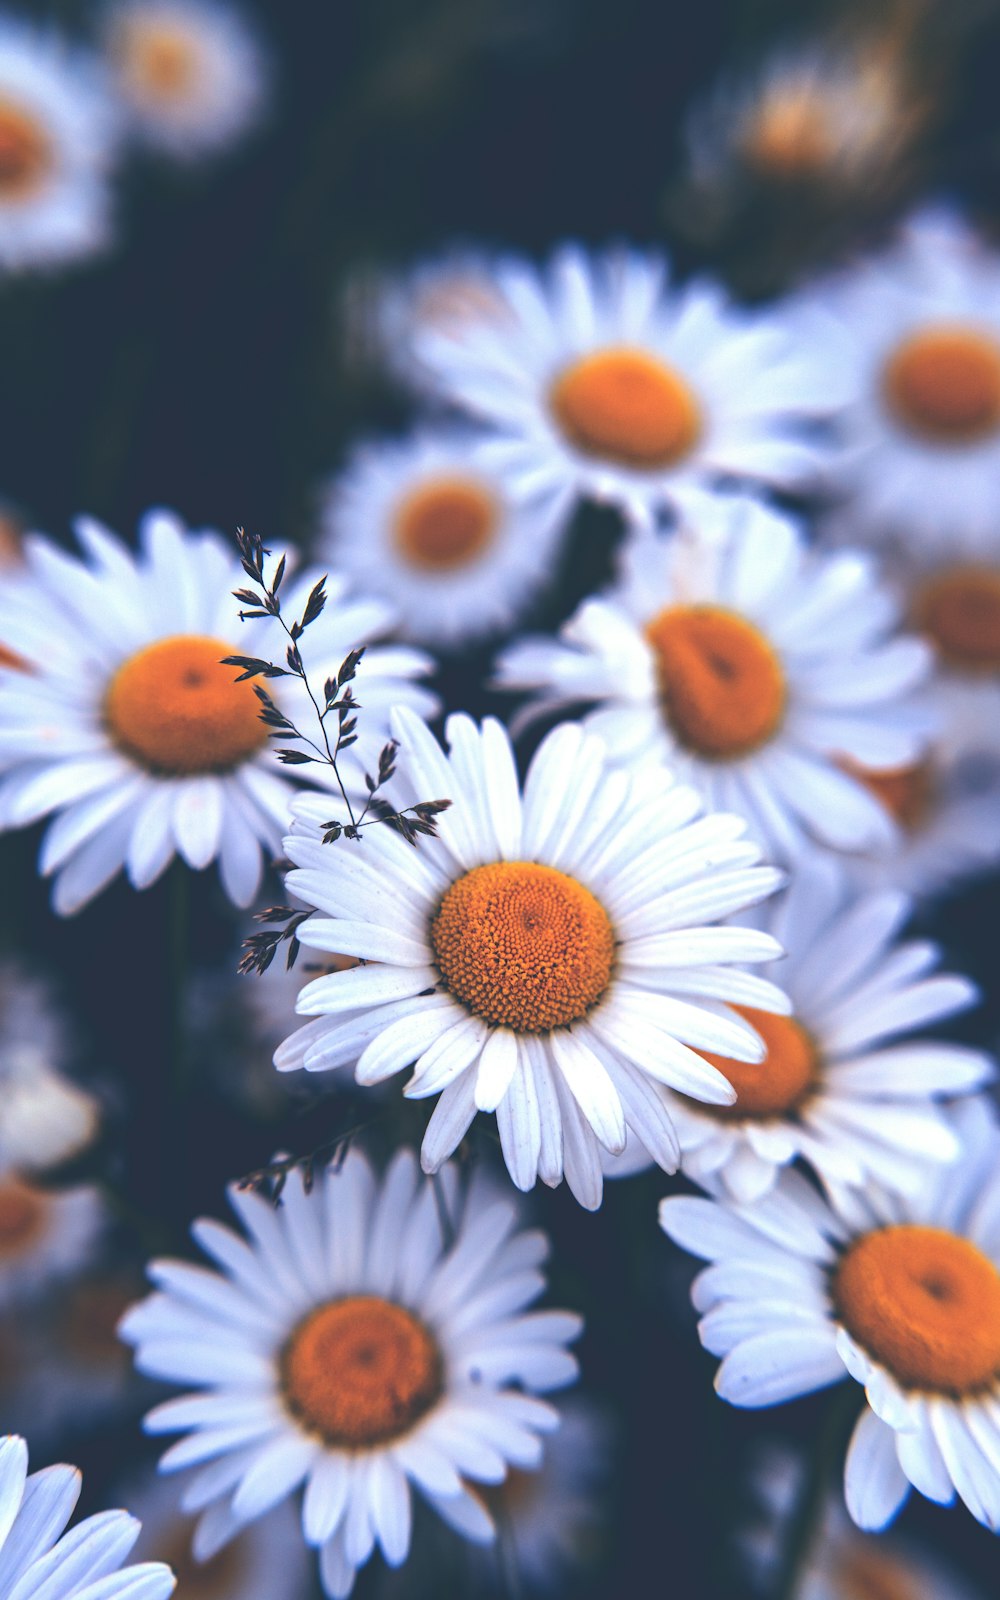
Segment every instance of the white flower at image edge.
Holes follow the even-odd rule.
[[[903,1199],[871,1185],[864,1191],[841,1190],[834,1208],[799,1173],[785,1172],[772,1192],[749,1208],[718,1200],[676,1195],[660,1202],[660,1225],[676,1244],[713,1263],[696,1277],[692,1291],[702,1344],[722,1361],[715,1381],[719,1395],[737,1406],[756,1408],[778,1404],[851,1377],[864,1387],[866,1400],[847,1451],[844,1482],[848,1511],[859,1527],[875,1531],[889,1524],[913,1487],[935,1503],[951,1504],[957,1494],[978,1521],[1000,1532],[1000,1128],[988,1102],[970,1099],[952,1114],[964,1148],[957,1164],[929,1175],[920,1194]]]
[[[138,556],[98,523],[81,518],[76,529],[88,560],[75,559],[38,536],[26,542],[28,573],[6,584],[0,598],[0,640],[7,652],[0,667],[0,826],[24,826],[56,811],[40,847],[40,871],[56,875],[52,905],[63,916],[79,910],[124,867],[134,888],[146,888],[160,876],[177,852],[191,868],[203,869],[217,858],[224,889],[238,906],[253,900],[266,857],[275,855],[288,822],[293,769],[330,788],[330,771],[321,765],[293,768],[280,765],[250,680],[237,681],[239,668],[220,665],[231,654],[283,660],[286,637],[272,617],[241,621],[233,590],[247,583],[236,554],[213,532],[189,532],[174,514],[155,510],[142,519]],[[357,760],[376,763],[390,707],[401,701],[431,715],[437,701],[413,680],[430,669],[428,657],[406,646],[372,645],[358,668],[359,744],[344,755],[345,772],[358,784]],[[385,602],[347,595],[344,580],[328,574],[327,606],[299,643],[306,669],[320,685],[352,649],[390,631],[394,615]],[[317,735],[314,710],[298,678],[267,679],[272,698],[307,736]],[[287,576],[281,594],[284,614],[298,618],[319,571]],[[325,802],[338,815],[339,793]]]
[[[193,1544],[196,1558],[207,1560],[248,1524],[305,1485],[301,1522],[305,1541],[320,1550],[320,1573],[328,1596],[345,1597],[377,1544],[390,1565],[399,1566],[410,1551],[411,1484],[450,1525],[475,1542],[494,1538],[494,1525],[474,1484],[500,1484],[510,1468],[534,1470],[542,1461],[542,1436],[558,1426],[558,1413],[535,1395],[574,1382],[578,1364],[566,1348],[583,1326],[574,1313],[527,1310],[543,1291],[547,1239],[537,1231],[516,1231],[517,1209],[481,1179],[461,1188],[451,1167],[433,1183],[421,1180],[412,1151],[399,1152],[379,1182],[364,1156],[353,1148],[339,1169],[330,1165],[307,1194],[299,1168],[292,1171],[277,1209],[268,1198],[232,1188],[229,1198],[250,1239],[210,1220],[195,1223],[194,1236],[222,1271],[160,1261],[149,1269],[160,1290],[127,1314],[121,1329],[141,1372],[197,1390],[163,1404],[146,1418],[149,1432],[184,1434],[160,1462],[163,1472],[195,1468],[181,1495],[182,1510],[201,1513]]]
[[[94,1514],[64,1534],[80,1493],[81,1477],[74,1467],[58,1465],[28,1476],[28,1451],[24,1440],[13,1435],[0,1439],[0,1600],[166,1600],[176,1583],[169,1568],[159,1563],[123,1566],[138,1537],[141,1525],[123,1510]]]
[[[780,954],[775,938],[759,930],[710,924],[764,898],[784,880],[744,835],[741,818],[701,813],[700,799],[659,767],[632,773],[610,767],[602,742],[569,723],[554,730],[537,750],[521,792],[509,738],[498,722],[453,715],[447,721],[448,756],[416,717],[401,709],[392,724],[405,754],[405,776],[422,798],[450,798],[437,836],[412,848],[386,827],[368,830],[362,847],[347,849],[321,843],[324,802],[302,795],[284,851],[297,867],[287,877],[288,892],[320,912],[297,932],[306,947],[358,957],[363,965],[309,982],[298,996],[298,1013],[314,1018],[281,1046],[274,1057],[280,1070],[356,1067],[357,1082],[374,1085],[413,1065],[404,1093],[411,1098],[438,1097],[422,1146],[423,1168],[434,1172],[459,1144],[479,1111],[495,1112],[504,1158],[518,1188],[566,1180],[581,1204],[595,1209],[602,1197],[601,1149],[620,1153],[630,1127],[664,1170],[675,1170],[680,1153],[668,1107],[668,1087],[723,1105],[735,1097],[725,1077],[696,1052],[711,1049],[745,1062],[763,1060],[761,1037],[725,1002],[781,1011],[789,1004],[775,985],[734,967]]]

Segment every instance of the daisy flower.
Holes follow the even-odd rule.
[[[451,1169],[442,1174],[441,1189],[419,1179],[412,1152],[399,1152],[379,1184],[360,1152],[352,1149],[339,1169],[331,1165],[307,1194],[298,1168],[290,1175],[279,1210],[266,1198],[234,1188],[229,1197],[249,1236],[249,1243],[215,1222],[198,1222],[194,1235],[223,1272],[163,1261],[150,1269],[159,1291],[129,1313],[121,1328],[142,1372],[198,1390],[159,1407],[146,1419],[150,1432],[186,1434],[162,1459],[162,1471],[196,1468],[181,1499],[184,1510],[202,1513],[192,1544],[196,1559],[209,1559],[243,1528],[305,1485],[301,1525],[306,1542],[320,1550],[320,1574],[328,1596],[346,1596],[377,1543],[391,1566],[405,1561],[410,1546],[411,1484],[451,1525],[480,1542],[493,1537],[493,1521],[467,1485],[502,1481],[510,1467],[533,1468],[541,1461],[541,1435],[557,1426],[558,1413],[534,1395],[573,1382],[578,1366],[565,1347],[580,1332],[580,1319],[567,1313],[527,1311],[546,1285],[538,1269],[548,1247],[540,1232],[515,1232],[516,1208],[475,1181],[462,1192]]]
[[[319,809],[303,796],[285,851],[296,867],[287,877],[288,890],[322,914],[303,922],[297,933],[305,947],[354,955],[367,965],[317,979],[302,990],[296,1009],[312,1019],[275,1052],[278,1069],[320,1071],[356,1064],[356,1081],[374,1085],[413,1065],[404,1095],[438,1098],[421,1148],[425,1171],[435,1171],[460,1143],[478,1111],[495,1112],[504,1159],[518,1188],[566,1180],[577,1199],[592,1210],[602,1201],[601,1148],[620,1153],[630,1126],[662,1167],[675,1170],[678,1154],[665,1085],[722,1105],[734,1097],[727,1080],[696,1051],[728,1049],[738,1060],[761,1061],[761,1039],[724,1001],[788,1009],[780,990],[729,965],[772,958],[780,949],[766,932],[710,924],[767,896],[781,881],[733,816],[702,816],[699,799],[660,768],[637,774],[610,770],[602,743],[569,724],[554,730],[539,748],[521,791],[508,738],[499,723],[452,716],[447,722],[448,757],[413,715],[401,710],[393,720],[414,784],[453,799],[435,838],[412,850],[387,828],[372,830],[362,852],[336,854],[319,842]]]
[[[893,1520],[912,1486],[932,1500],[947,1505],[958,1495],[977,1519],[995,1531],[1000,1522],[1000,1132],[987,1102],[974,1099],[954,1113],[963,1144],[961,1161],[929,1177],[918,1194],[902,1199],[877,1188],[841,1191],[834,1208],[799,1173],[785,1172],[772,1192],[747,1209],[722,1201],[675,1195],[660,1202],[660,1225],[675,1243],[714,1263],[697,1277],[692,1291],[705,1347],[723,1359],[715,1381],[718,1393],[733,1404],[755,1408],[776,1404],[851,1377],[864,1387],[867,1400],[853,1433],[845,1464],[845,1495],[850,1516],[863,1529],[878,1530]]]
[[[105,24],[106,54],[123,107],[137,133],[147,144],[178,160],[194,160],[232,145],[260,120],[267,94],[269,74],[264,54],[239,11],[207,0],[125,0],[108,11]]]
[[[805,1157],[825,1184],[864,1187],[870,1183],[914,1195],[927,1180],[927,1164],[954,1161],[960,1144],[932,1097],[967,1094],[992,1080],[996,1069],[988,1056],[963,1046],[906,1036],[976,1003],[979,993],[967,978],[934,972],[940,954],[934,944],[897,941],[912,904],[900,893],[848,891],[839,864],[817,857],[802,863],[781,899],[765,909],[766,925],[788,953],[775,970],[794,1007],[792,1016],[773,1016],[744,1008],[743,1013],[764,1038],[768,1053],[762,1066],[747,1067],[715,1055],[710,1057],[738,1091],[733,1106],[706,1106],[681,1096],[670,1097],[686,1174],[716,1189],[720,1183],[737,1201],[747,1205],[772,1189],[781,1169],[797,1157]]]
[[[22,1303],[40,1296],[56,1281],[81,1271],[93,1252],[105,1222],[105,1213],[98,1189],[86,1186],[62,1190],[43,1189],[8,1170],[0,1176],[0,1306]]]
[[[101,1110],[95,1098],[70,1080],[60,1070],[68,1049],[64,1026],[46,985],[28,974],[17,962],[0,961],[0,1169],[37,1170],[58,1165],[81,1153],[97,1134]]]
[[[915,219],[891,248],[818,287],[804,303],[830,317],[838,331],[838,355],[855,398],[838,416],[843,451],[833,475],[845,497],[843,515],[854,541],[866,533],[953,558],[957,550],[970,556],[995,544],[994,503],[1000,482],[1000,257],[952,220],[935,211]]]
[[[93,255],[108,246],[111,238],[111,199],[109,176],[116,153],[115,114],[98,74],[88,57],[70,48],[56,35],[5,17],[0,20],[0,273],[52,266]]]
[[[301,1535],[300,1520],[291,1501],[287,1501],[247,1527],[206,1562],[196,1560],[191,1549],[196,1520],[179,1509],[180,1482],[172,1479],[155,1479],[151,1482],[141,1481],[125,1497],[143,1526],[136,1553],[144,1559],[165,1562],[177,1576],[179,1600],[302,1600],[313,1593],[310,1555]]]
[[[592,257],[572,245],[559,251],[543,273],[512,259],[496,265],[495,286],[512,315],[424,333],[415,349],[441,395],[490,424],[498,435],[485,449],[488,458],[518,496],[550,490],[569,503],[579,496],[614,503],[636,518],[648,520],[653,508],[686,486],[729,476],[789,487],[813,476],[825,453],[804,427],[836,405],[822,345],[813,339],[796,343],[778,315],[745,312],[728,303],[721,288],[706,281],[671,289],[664,260],[627,251]]]
[[[64,1533],[80,1493],[81,1479],[77,1469],[62,1464],[28,1476],[28,1448],[23,1438],[8,1436],[0,1440],[0,1600],[20,1600],[28,1595],[43,1600],[165,1600],[174,1590],[175,1580],[168,1567],[158,1564],[123,1566],[140,1532],[139,1522],[122,1510],[95,1514]]]
[[[892,842],[895,830],[884,808],[844,766],[845,756],[879,772],[915,761],[926,747],[930,713],[913,693],[930,669],[930,653],[920,641],[895,634],[896,606],[877,580],[871,559],[857,551],[817,556],[788,519],[744,496],[685,496],[685,522],[672,537],[643,529],[626,546],[620,582],[603,598],[587,601],[563,627],[558,640],[528,639],[513,643],[498,659],[498,687],[537,692],[525,720],[586,702],[596,703],[583,722],[603,738],[616,762],[667,761],[703,794],[706,806],[739,812],[776,860],[793,861],[817,843],[833,850],[856,850]]]
[[[401,617],[401,635],[425,643],[451,646],[509,627],[551,573],[565,525],[564,507],[551,497],[522,504],[510,496],[505,477],[481,459],[482,437],[470,430],[426,431],[406,441],[362,446],[328,494],[322,515],[326,538],[320,553],[367,591],[390,599]]]
[[[235,904],[247,905],[258,888],[264,856],[278,852],[293,789],[273,749],[251,681],[237,682],[238,669],[220,664],[226,655],[283,653],[270,617],[241,623],[233,589],[245,581],[238,561],[215,533],[188,533],[175,515],[157,510],[144,517],[138,558],[101,525],[84,518],[76,526],[87,560],[68,557],[42,538],[29,539],[30,594],[22,586],[0,595],[0,637],[32,667],[29,673],[0,670],[0,824],[20,827],[56,811],[41,850],[40,870],[56,876],[53,905],[63,915],[77,911],[124,867],[135,888],[145,888],[160,876],[176,852],[196,870],[218,858],[223,885]],[[391,705],[402,701],[429,715],[437,702],[412,680],[428,669],[429,659],[410,648],[370,648],[358,669],[360,761],[376,762]],[[307,670],[320,684],[352,648],[386,632],[394,619],[384,602],[349,598],[344,580],[333,575],[328,584],[328,604],[300,643]],[[299,680],[286,677],[269,682],[276,701],[308,735],[315,726],[313,709]],[[314,572],[286,582],[285,609],[297,616],[316,577]],[[312,764],[307,770],[312,781],[328,782],[328,769]],[[354,749],[343,764],[360,783]]]

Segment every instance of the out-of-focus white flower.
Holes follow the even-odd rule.
[[[565,247],[542,273],[515,259],[497,263],[494,281],[504,312],[423,333],[417,342],[416,357],[432,376],[438,393],[491,425],[498,437],[484,447],[485,457],[519,497],[548,490],[570,503],[580,496],[613,503],[641,521],[681,489],[725,477],[791,487],[815,476],[826,450],[804,427],[837,407],[837,363],[828,357],[819,323],[797,341],[779,312],[749,313],[733,306],[719,287],[706,281],[671,289],[665,260],[628,251],[592,257],[578,247]]]
[[[0,273],[48,267],[91,256],[107,247],[111,240],[111,193],[109,180],[116,153],[116,120],[112,103],[92,61],[51,30],[41,31],[7,17],[0,19]]]
[[[0,638],[33,670],[0,669],[0,825],[21,826],[56,811],[43,843],[39,869],[57,874],[52,903],[61,914],[74,913],[125,867],[135,888],[146,888],[163,872],[176,852],[195,870],[218,859],[224,888],[235,904],[247,905],[256,893],[265,855],[278,852],[293,788],[269,740],[252,681],[236,682],[240,669],[220,663],[233,653],[284,659],[283,636],[271,617],[241,622],[233,589],[246,584],[240,563],[214,532],[191,532],[171,513],[156,511],[143,518],[138,558],[100,524],[82,519],[76,528],[88,560],[71,558],[40,537],[28,541],[29,580],[0,592]],[[376,764],[391,707],[401,702],[429,715],[436,699],[415,681],[430,668],[429,658],[409,647],[374,645],[358,667],[359,743],[344,755],[344,772],[360,785],[359,762]],[[305,666],[320,687],[351,650],[389,631],[394,615],[384,602],[349,596],[345,579],[329,575],[326,608],[299,643]],[[289,676],[268,681],[274,699],[308,737],[316,736],[315,711],[300,680]],[[289,616],[300,616],[317,572],[287,578],[281,599]],[[305,769],[313,783],[331,785],[330,769],[314,764]]]
[[[279,1211],[263,1197],[233,1188],[229,1197],[251,1239],[211,1222],[196,1223],[194,1235],[223,1270],[213,1273],[179,1262],[155,1262],[150,1271],[160,1290],[128,1314],[121,1329],[143,1372],[198,1390],[158,1407],[146,1421],[151,1432],[185,1434],[162,1458],[166,1472],[195,1466],[181,1500],[184,1510],[201,1513],[193,1544],[196,1558],[208,1559],[257,1518],[305,1486],[301,1525],[306,1542],[319,1549],[323,1588],[337,1600],[351,1592],[356,1570],[369,1560],[377,1542],[390,1565],[401,1566],[410,1551],[411,1485],[458,1531],[479,1542],[494,1537],[493,1521],[468,1484],[500,1483],[510,1468],[535,1468],[542,1458],[542,1436],[558,1426],[558,1413],[535,1395],[574,1382],[578,1366],[566,1347],[580,1332],[580,1319],[570,1313],[526,1310],[544,1289],[545,1235],[516,1231],[517,1210],[476,1180],[463,1192],[450,1168],[435,1185],[420,1181],[412,1152],[400,1151],[379,1184],[361,1152],[352,1149],[339,1169],[330,1166],[307,1192],[298,1168],[291,1173]],[[452,1220],[453,1238],[446,1238],[442,1210]]]
[[[57,1280],[78,1273],[88,1264],[106,1219],[99,1191],[87,1185],[65,1190],[44,1190],[9,1171],[0,1175],[0,1306],[38,1298]]]
[[[136,1551],[139,1558],[166,1563],[178,1578],[178,1600],[309,1600],[313,1593],[312,1564],[294,1505],[288,1500],[243,1529],[229,1544],[206,1561],[197,1561],[191,1548],[197,1519],[180,1508],[184,1480],[155,1478],[126,1486],[121,1496],[143,1524]]]
[[[126,0],[109,8],[105,22],[105,48],[124,109],[137,133],[151,146],[180,160],[193,160],[232,145],[260,120],[266,101],[270,76],[265,55],[242,14],[235,8],[208,0]]]
[[[452,646],[508,627],[551,574],[565,522],[565,506],[551,496],[524,503],[511,498],[505,479],[482,456],[482,436],[470,430],[425,431],[408,441],[372,443],[358,450],[341,478],[332,485],[322,514],[326,538],[319,554],[369,592],[391,601],[400,617],[400,635],[430,645]]]
[[[1000,1136],[993,1109],[983,1100],[969,1100],[953,1112],[963,1147],[960,1161],[928,1178],[920,1193],[903,1199],[878,1189],[841,1189],[833,1207],[799,1173],[785,1172],[772,1192],[749,1207],[681,1195],[661,1201],[660,1224],[674,1242],[713,1263],[695,1279],[692,1292],[705,1348],[723,1359],[716,1378],[716,1391],[734,1405],[755,1408],[776,1404],[851,1377],[865,1388],[867,1402],[855,1427],[845,1463],[845,1495],[850,1516],[862,1529],[879,1530],[895,1517],[912,1487],[936,1503],[952,1503],[957,1494],[976,1518],[996,1532],[1000,1524]]]
[[[630,1126],[664,1170],[675,1170],[678,1154],[665,1085],[719,1104],[734,1098],[727,1080],[697,1051],[722,1048],[742,1060],[762,1060],[761,1038],[724,1002],[788,1009],[780,989],[730,965],[772,958],[779,948],[768,933],[713,923],[766,897],[782,881],[733,815],[703,815],[699,797],[660,766],[634,772],[610,768],[602,743],[569,723],[554,730],[539,748],[521,790],[508,737],[497,721],[448,718],[449,756],[412,714],[400,711],[393,725],[406,753],[406,782],[452,800],[433,838],[413,850],[386,827],[370,831],[363,851],[331,853],[320,841],[323,817],[309,796],[296,804],[296,830],[285,841],[289,891],[321,912],[297,929],[304,947],[357,956],[364,965],[315,980],[300,993],[297,1010],[313,1019],[289,1038],[274,1055],[278,1069],[317,1072],[352,1066],[359,1084],[381,1083],[412,1065],[405,1096],[437,1099],[421,1148],[425,1170],[435,1171],[463,1139],[478,1112],[495,1112],[504,1159],[518,1188],[567,1181],[576,1199],[592,1210],[602,1202],[601,1150],[621,1152]]]
[[[701,792],[708,807],[740,813],[776,861],[795,860],[818,843],[836,852],[891,844],[895,829],[884,808],[844,766],[844,756],[877,771],[915,762],[925,751],[933,716],[915,692],[930,671],[930,651],[920,640],[897,634],[898,609],[867,555],[853,551],[824,556],[809,551],[795,526],[785,517],[742,496],[687,494],[684,524],[670,537],[642,529],[625,548],[621,578],[605,597],[585,602],[556,638],[518,640],[499,656],[497,682],[504,689],[534,690],[536,696],[518,721],[591,702],[583,723],[604,739],[615,762],[668,762]]]
[[[55,1166],[80,1153],[97,1133],[100,1107],[94,1097],[66,1078],[60,1068],[67,1051],[65,1031],[53,1000],[43,983],[29,976],[17,963],[0,962],[0,1171],[10,1168],[27,1171]]]

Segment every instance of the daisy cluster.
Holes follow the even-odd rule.
[[[1000,864],[1000,255],[957,213],[923,208],[876,251],[751,311],[712,279],[681,279],[661,252],[562,245],[544,260],[462,251],[386,281],[362,334],[417,416],[408,436],[362,441],[321,493],[312,553],[186,526],[172,510],[150,509],[133,544],[89,516],[78,519],[74,552],[32,533],[0,591],[0,827],[44,825],[38,864],[60,918],[80,914],[121,875],[139,892],[215,866],[222,897],[244,911],[281,877],[286,902],[262,908],[242,965],[261,974],[223,997],[289,1084],[322,1083],[357,1119],[313,1111],[317,1136],[229,1186],[234,1225],[195,1220],[200,1263],[155,1254],[150,1294],[114,1319],[142,1380],[175,1389],[145,1414],[146,1433],[175,1436],[159,1462],[165,1480],[136,1487],[150,1561],[122,1570],[139,1528],[123,1513],[99,1514],[62,1536],[78,1487],[68,1467],[27,1477],[26,1446],[12,1434],[0,1446],[0,1600],[152,1600],[211,1571],[217,1594],[255,1600],[318,1582],[341,1600],[377,1551],[391,1568],[460,1550],[468,1586],[556,1586],[596,1532],[611,1442],[600,1411],[561,1396],[580,1376],[582,1317],[548,1305],[550,1242],[520,1195],[564,1185],[586,1213],[647,1168],[682,1176],[658,1206],[663,1235],[704,1263],[690,1290],[723,1401],[759,1409],[838,1385],[850,1400],[841,1516],[826,1484],[802,1497],[824,1513],[797,1594],[878,1594],[879,1559],[862,1535],[887,1528],[912,1491],[1000,1531],[1000,1138],[993,1058],[950,1032],[980,995],[911,924],[935,896]],[[86,1264],[95,1280],[108,1199],[96,1186],[42,1182],[98,1140],[105,1104],[75,1083],[61,1032],[36,1026],[31,1009],[52,1010],[12,968],[0,1072],[0,1298],[25,1305]],[[257,112],[256,56],[229,13],[135,0],[106,19],[119,99],[144,139],[181,158],[230,140]],[[25,33],[0,34],[0,259],[6,183],[36,205],[60,157],[44,108],[83,118],[84,74],[61,81]],[[773,94],[758,87],[738,113],[744,159],[790,158]],[[596,506],[610,580],[553,612]],[[79,1390],[130,1425],[145,1404],[119,1370],[98,1382],[80,1355]],[[24,229],[9,264],[65,250],[22,196]],[[839,162],[853,170],[893,114],[876,103]],[[2,82],[14,46],[38,74],[30,112]],[[493,715],[473,716],[446,691],[469,663],[468,704],[492,694]],[[800,62],[792,133],[799,141],[811,79]],[[830,104],[852,92],[849,62]]]

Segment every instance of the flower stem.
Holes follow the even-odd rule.
[[[808,1459],[806,1472],[788,1528],[774,1590],[774,1600],[797,1600],[821,1528],[830,1490],[845,1449],[847,1434],[857,1412],[857,1388],[852,1382],[840,1384],[830,1398],[812,1451]]]

